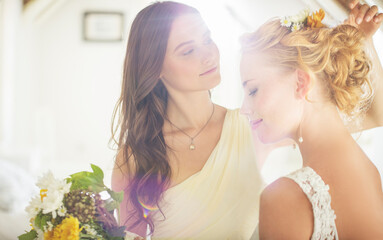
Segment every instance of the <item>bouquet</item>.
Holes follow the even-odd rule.
[[[125,236],[125,227],[119,225],[113,214],[116,210],[119,215],[119,206],[123,199],[123,191],[117,193],[105,186],[103,180],[104,176],[103,172],[98,166],[91,164],[92,172],[85,171],[76,173],[63,180],[56,179],[50,171],[39,179],[36,185],[40,188],[40,194],[32,198],[29,205],[26,209],[30,219],[32,229],[28,232],[19,236],[19,240],[30,240],[41,239],[48,240],[55,239],[76,240],[95,239],[118,240],[124,240]],[[105,199],[101,198],[101,193],[109,197]]]

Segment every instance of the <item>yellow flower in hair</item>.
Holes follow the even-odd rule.
[[[325,13],[323,9],[321,9],[315,13],[312,14],[312,16],[308,16],[307,21],[307,27],[314,28],[319,28],[324,27],[322,20],[324,19],[325,15]]]

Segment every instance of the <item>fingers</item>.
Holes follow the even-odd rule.
[[[378,11],[378,7],[375,5],[370,8],[369,9],[364,17],[364,20],[367,22],[369,22],[374,18]]]
[[[378,15],[375,15],[374,20],[373,18],[374,23],[378,24],[382,22],[383,20],[383,13],[379,13]]]
[[[359,4],[359,0],[351,0],[349,4],[350,9],[355,9],[353,8]]]
[[[382,23],[383,19],[382,13],[378,13],[379,8],[375,5],[371,7],[367,4],[360,5],[358,0],[354,0],[350,2],[350,8],[352,4],[352,6],[350,14],[349,19],[355,20],[355,24],[360,24],[364,21],[369,22],[373,21],[375,23]]]
[[[360,6],[358,14],[356,17],[356,22],[357,24],[361,24],[367,12],[370,8],[369,5],[365,4],[361,5],[363,6]]]
[[[350,14],[349,18],[344,21],[344,24],[348,24],[354,26],[354,27],[358,27],[359,26],[355,23],[355,19],[354,15]]]

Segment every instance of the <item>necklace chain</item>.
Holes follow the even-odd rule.
[[[203,130],[207,125],[210,121],[214,113],[215,109],[214,103],[213,105],[213,109],[211,114],[209,118],[203,127],[192,137],[184,131],[171,122],[168,118],[165,118],[169,123],[180,131],[185,135],[189,137],[191,141],[191,142],[188,149],[193,150],[195,149],[194,140]]]

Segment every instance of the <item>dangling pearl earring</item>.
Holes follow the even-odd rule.
[[[303,106],[302,110],[301,114],[302,112],[301,120],[299,124],[299,136],[298,141],[300,144],[303,143],[302,130],[302,124],[304,117],[304,108]],[[307,99],[306,97],[308,96],[306,96],[305,99]]]
[[[299,125],[299,135],[298,142],[301,143],[303,142],[302,131],[301,125],[302,121],[301,122]]]

